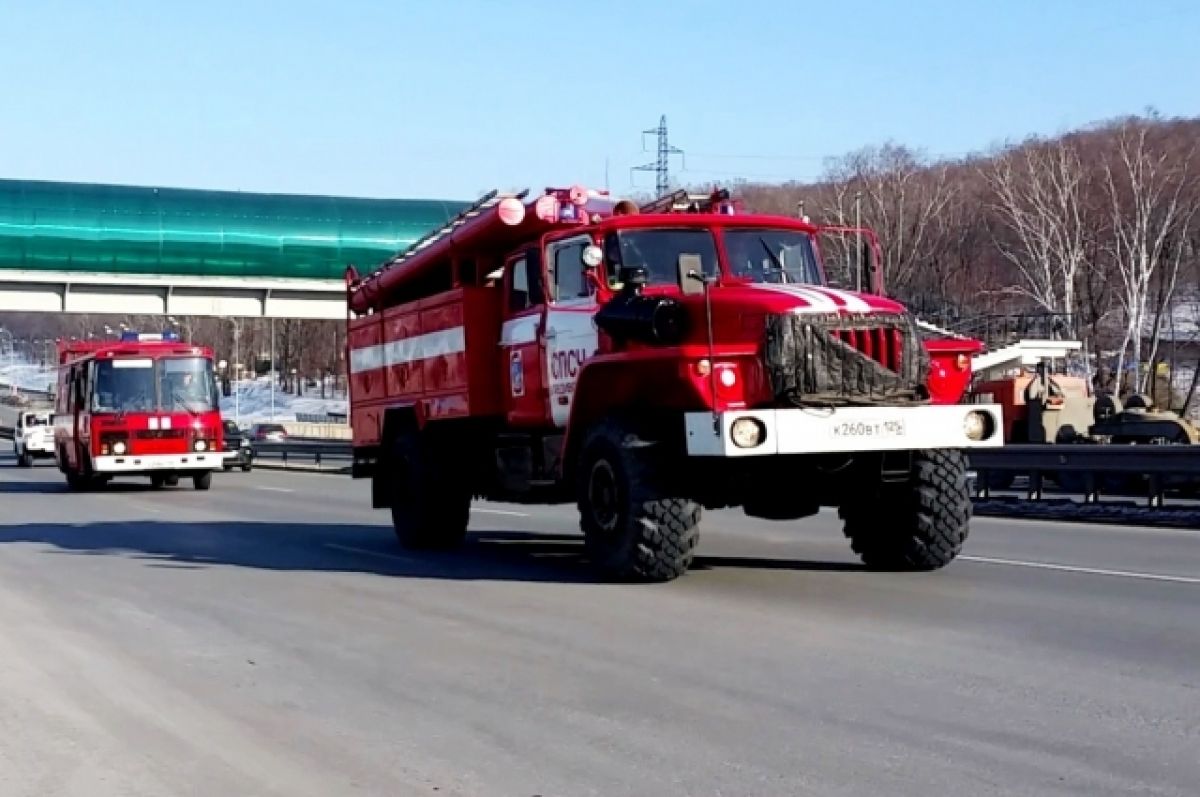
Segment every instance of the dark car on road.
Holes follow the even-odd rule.
[[[224,470],[228,471],[238,465],[243,472],[249,472],[252,467],[253,454],[249,438],[232,420],[224,420],[223,424],[224,452],[235,452],[235,456],[227,456],[223,464]]]
[[[287,433],[285,428],[282,424],[274,423],[258,423],[251,427],[251,437],[253,441],[260,442],[285,442],[287,438]]]

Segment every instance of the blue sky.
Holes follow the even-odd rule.
[[[606,168],[614,191],[653,187],[652,173],[631,174],[629,167],[653,160],[640,135],[666,114],[674,143],[687,152],[685,172],[674,159],[675,178],[695,183],[746,176],[774,180],[811,177],[820,171],[823,158],[890,139],[936,154],[964,154],[1031,133],[1048,133],[1152,106],[1165,115],[1200,116],[1200,1],[1008,0],[823,3],[740,0],[552,2],[513,0],[225,2],[0,0],[0,176],[265,191],[467,199],[489,188],[604,183]]]

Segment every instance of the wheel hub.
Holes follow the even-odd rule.
[[[606,460],[601,459],[594,463],[589,476],[588,497],[594,520],[601,529],[607,532],[615,529],[619,520],[619,495],[617,479],[612,467]]]

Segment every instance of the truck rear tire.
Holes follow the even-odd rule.
[[[459,451],[446,440],[440,446],[429,432],[414,430],[400,435],[395,444],[394,471],[394,494],[391,501],[391,512],[395,534],[400,544],[408,549],[451,549],[463,544],[468,526],[472,496],[469,485],[462,472],[461,463],[456,467],[453,459]]]
[[[967,462],[964,452],[957,450],[925,450],[913,452],[912,475],[907,483],[884,483],[876,497],[856,496],[840,508],[839,513],[844,522],[844,533],[849,539],[853,550],[868,567],[881,570],[924,571],[939,569],[950,563],[960,553],[969,531],[972,503],[967,481]]]
[[[699,539],[699,524],[703,508],[698,502],[674,493],[668,486],[669,464],[656,461],[656,446],[649,446],[620,424],[609,422],[595,427],[585,439],[579,459],[577,497],[586,549],[591,562],[606,575],[620,579],[664,582],[685,574],[691,564]]]
[[[213,476],[212,471],[206,471],[193,477],[193,485],[195,490],[204,491],[209,490],[211,487]]]

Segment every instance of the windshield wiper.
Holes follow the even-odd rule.
[[[785,267],[780,259],[773,251],[764,238],[760,235],[758,239],[764,250],[770,258],[775,268],[779,271],[780,275],[781,281],[786,282],[788,281]]]

